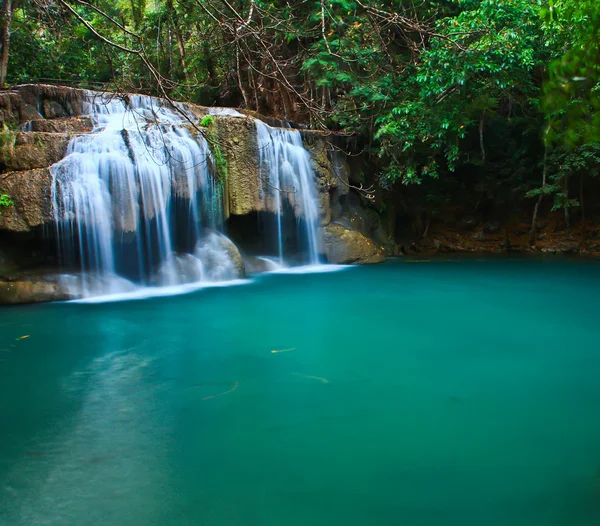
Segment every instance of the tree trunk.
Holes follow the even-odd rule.
[[[184,77],[187,82],[189,82],[189,78],[188,74],[187,63],[185,48],[182,35],[179,29],[179,24],[178,15],[173,4],[172,0],[170,0],[166,3],[170,13],[170,20],[173,32],[175,33],[176,40],[179,51],[181,65],[183,72]]]
[[[581,210],[582,222],[585,222],[585,209],[584,204],[583,183],[583,175],[580,175],[580,204]]]
[[[239,53],[239,47],[236,47],[236,75],[238,83],[239,88],[243,97],[246,108],[250,108],[249,96],[243,84],[241,72],[241,69]]]
[[[564,216],[565,214],[565,223],[567,228],[570,228],[570,208],[569,197],[568,180],[568,176],[563,177],[563,191],[565,199]]]
[[[9,56],[10,30],[13,12],[12,0],[3,0],[0,24],[0,43],[1,47],[0,62],[0,88],[5,88]]]
[[[486,154],[484,140],[484,125],[485,109],[481,114],[480,120],[479,131],[480,146],[482,162],[482,165],[485,165],[486,161]]]
[[[537,218],[539,210],[543,197],[543,190],[545,189],[547,178],[547,162],[548,148],[546,144],[544,147],[543,170],[542,192],[539,196],[535,206],[533,214],[529,241],[531,246],[535,244],[536,236],[536,228]]]

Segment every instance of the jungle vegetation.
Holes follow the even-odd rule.
[[[1,86],[31,82],[46,82],[100,89],[140,92],[207,105],[237,106],[350,136],[369,159],[367,179],[377,185],[380,196],[407,192],[420,196],[421,205],[434,212],[450,200],[462,200],[474,211],[486,206],[503,207],[525,206],[536,215],[541,204],[563,211],[567,227],[575,216],[585,218],[585,196],[593,195],[600,166],[600,2],[593,0],[2,0],[0,75]]]

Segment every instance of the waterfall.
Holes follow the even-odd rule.
[[[176,110],[160,99],[137,95],[118,98],[87,91],[84,103],[84,113],[90,116],[94,125],[93,132],[72,137],[65,157],[51,167],[53,211],[59,252],[66,268],[81,270],[76,277],[66,277],[76,293],[85,297],[118,294],[146,287],[170,287],[199,282],[219,282],[240,277],[240,257],[234,245],[224,235],[224,185],[215,174],[215,160],[206,139],[194,130],[188,121],[197,122],[199,118],[182,105]],[[277,213],[279,257],[280,266],[290,254],[284,254],[282,223],[285,205],[291,207],[311,264],[318,263],[317,199],[309,153],[303,147],[300,133],[296,130],[271,127],[253,118],[256,127],[259,154],[261,198],[268,209]],[[231,109],[209,109],[209,113],[218,117],[247,117]]]
[[[95,126],[92,133],[74,137],[70,142],[65,158],[50,168],[53,178],[52,195],[59,251],[68,266],[80,266],[82,273],[82,292],[84,296],[121,291],[126,280],[139,285],[170,286],[195,280],[208,273],[214,278],[228,279],[236,276],[226,271],[222,277],[202,270],[202,253],[206,251],[203,229],[220,230],[223,222],[223,194],[221,186],[211,174],[212,156],[205,138],[193,135],[185,126],[186,121],[180,114],[154,98],[142,96],[130,96],[125,100],[89,93],[86,102],[86,113],[92,116]],[[190,265],[190,257],[197,260],[195,265]],[[220,244],[212,240],[216,251]]]
[[[256,119],[256,123],[261,183],[261,198],[266,201],[267,209],[276,212],[278,253],[280,264],[285,264],[282,226],[284,201],[286,200],[294,210],[294,214],[298,221],[301,217],[306,225],[304,233],[308,249],[309,263],[319,264],[318,249],[318,214],[316,190],[314,182],[315,176],[312,166],[309,152],[304,148],[300,131],[288,128],[274,128]]]

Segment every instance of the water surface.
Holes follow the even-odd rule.
[[[240,286],[208,289],[181,296],[98,304],[58,304],[1,309],[0,327],[0,524],[4,526],[60,525],[69,526],[325,525],[490,526],[597,526],[600,522],[600,335],[598,299],[600,265],[591,261],[515,261],[399,262],[322,274],[272,274]]]

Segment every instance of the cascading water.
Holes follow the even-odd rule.
[[[181,105],[178,112],[157,98],[131,95],[120,100],[89,91],[84,104],[86,113],[94,122],[94,132],[72,138],[65,158],[51,167],[53,179],[52,195],[59,251],[68,268],[80,267],[80,274],[66,278],[76,294],[84,297],[127,293],[143,287],[172,287],[190,283],[232,280],[241,275],[231,243],[221,232],[224,226],[224,186],[214,174],[214,158],[204,137],[192,133],[186,116],[193,122],[199,118]],[[296,130],[271,127],[256,119],[262,198],[266,209],[276,212],[279,265],[285,265],[282,223],[285,205],[292,209],[311,264],[318,263],[318,214],[314,177],[309,154],[303,147],[300,133]],[[232,109],[210,109],[209,113],[221,117],[247,117]]]
[[[313,264],[319,264],[318,215],[316,191],[314,183],[315,175],[311,165],[310,154],[303,146],[301,134],[298,130],[287,128],[273,128],[256,119],[262,199],[267,202],[267,208],[276,212],[278,244],[278,256],[281,265],[285,264],[282,221],[284,213],[284,199],[293,207],[295,217],[303,219],[309,262]]]
[[[210,244],[214,250],[226,253],[225,244],[218,236],[204,236],[203,229],[220,229],[223,222],[223,194],[221,186],[209,172],[214,161],[205,138],[193,136],[184,125],[186,121],[180,114],[150,97],[130,96],[127,101],[109,98],[90,93],[86,102],[87,112],[95,120],[94,132],[71,139],[66,157],[50,168],[53,178],[53,201],[59,249],[66,262],[79,265],[82,271],[81,292],[84,296],[122,292],[128,280],[139,285],[171,286],[208,277],[215,280],[236,278],[231,265],[224,265],[222,273],[205,269],[202,255]]]

